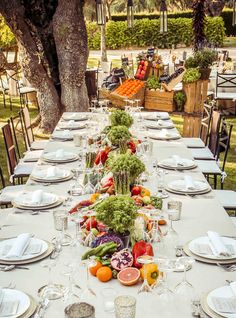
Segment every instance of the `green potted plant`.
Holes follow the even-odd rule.
[[[201,76],[200,72],[199,72],[198,68],[191,68],[187,69],[183,76],[183,82],[184,84],[188,84],[193,83],[199,80]]]
[[[161,88],[161,83],[160,85],[159,78],[157,76],[153,75],[154,76],[149,77],[147,81],[146,86],[149,90],[156,90]]]
[[[187,100],[185,92],[181,91],[177,92],[176,92],[174,96],[174,101],[176,105],[177,111],[178,111],[182,112],[184,108],[184,104],[186,103],[186,98]]]
[[[96,213],[96,219],[99,221],[104,223],[109,229],[115,233],[119,234],[124,241],[124,245],[127,247],[130,233],[134,226],[135,220],[137,216],[137,207],[135,203],[131,197],[121,195],[123,196],[111,196],[105,199],[100,203],[96,205],[95,209]]]
[[[123,110],[117,109],[113,109],[111,112],[109,119],[110,119],[111,126],[127,126],[125,127],[130,128],[132,126],[133,122],[133,118],[127,113]]]

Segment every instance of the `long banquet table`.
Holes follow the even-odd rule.
[[[175,198],[182,201],[183,206],[181,220],[174,223],[174,227],[178,233],[182,245],[199,236],[206,235],[207,230],[213,230],[223,235],[235,236],[236,232],[235,228],[229,217],[212,192],[192,198],[187,196],[171,194],[168,199],[164,199],[164,210],[167,200]],[[115,317],[115,313],[107,313],[103,311],[101,291],[104,287],[112,286],[118,294],[127,295],[134,295],[137,299],[137,318],[146,317],[191,317],[191,308],[185,303],[183,299],[175,298],[173,305],[160,300],[156,294],[148,294],[148,297],[137,293],[139,286],[126,287],[121,285],[116,279],[106,283],[101,283],[95,277],[91,277],[91,285],[98,295],[93,303],[95,307],[97,318]],[[50,241],[59,233],[54,230],[52,211],[32,215],[28,213],[15,213],[14,208],[0,210],[0,224],[8,224],[12,226],[4,227],[0,230],[0,239],[12,237],[24,232],[32,233],[37,237]],[[42,261],[26,265],[30,270],[16,269],[9,272],[0,272],[0,286],[5,286],[11,281],[16,282],[16,288],[25,292],[38,299],[37,290],[47,283],[48,275],[47,269],[41,266]],[[193,285],[199,297],[211,290],[226,284],[226,279],[235,281],[235,273],[225,271],[217,266],[199,262],[195,262],[192,269],[187,273],[188,279]],[[76,283],[82,287],[86,286],[86,270],[79,259],[87,247],[75,247],[69,246],[63,248],[53,272],[53,281],[60,284],[68,284],[68,278],[62,273],[66,262],[77,261]],[[166,158],[175,154],[191,159],[191,153],[180,139],[175,141],[162,141],[154,140],[153,160]],[[67,198],[67,192],[74,180],[68,181],[53,185],[43,186],[40,183],[36,184],[29,179],[25,187],[29,191],[43,188],[46,192],[52,192]],[[45,318],[58,317],[64,317],[65,303],[60,299],[51,302],[45,313]],[[47,152],[61,148],[78,153],[78,149],[72,141],[65,142],[55,141],[51,139],[45,148]],[[183,273],[169,273],[169,279],[170,287],[173,287],[182,280]],[[170,171],[166,176],[166,182],[183,176],[184,172]],[[198,168],[187,171],[192,177],[204,180],[204,177]],[[155,191],[156,181],[154,177],[146,184],[151,190]],[[68,169],[76,168],[77,162],[68,163],[59,166]],[[75,225],[70,221],[68,231],[71,235],[75,235]],[[40,159],[35,169],[45,167]],[[80,197],[74,197],[74,201],[69,203],[72,207],[75,202],[80,201]],[[81,292],[76,289],[77,294]],[[142,131],[137,134],[142,135]]]

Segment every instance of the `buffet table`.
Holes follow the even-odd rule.
[[[174,222],[174,227],[179,235],[180,240],[179,244],[184,245],[189,241],[197,237],[205,235],[208,230],[216,231],[222,235],[235,236],[236,232],[234,226],[226,212],[214,196],[213,192],[193,197],[182,195],[170,194],[168,198],[164,200],[164,210],[169,199],[179,199],[183,204],[181,220]],[[191,309],[190,304],[186,304],[185,300],[175,297],[172,304],[160,300],[156,294],[137,294],[138,286],[125,287],[114,279],[107,283],[101,283],[95,277],[91,277],[91,285],[97,296],[93,301],[96,318],[116,317],[114,313],[106,313],[103,309],[101,292],[103,288],[110,286],[114,288],[119,295],[134,295],[137,300],[137,307],[136,318],[145,317],[149,318],[156,317],[191,317]],[[0,229],[0,239],[13,237],[25,232],[31,233],[39,238],[50,241],[59,234],[54,228],[52,211],[56,209],[68,209],[81,199],[73,196],[73,202],[67,202],[66,206],[57,208],[34,215],[24,211],[18,214],[14,208],[1,210],[0,217],[0,225],[4,224],[11,225]],[[188,274],[188,279],[193,285],[196,291],[196,297],[200,298],[213,289],[227,284],[226,280],[235,280],[235,273],[225,271],[218,266],[196,261]],[[42,267],[42,261],[26,265],[30,270],[18,269],[7,272],[0,272],[0,286],[6,286],[12,281],[16,284],[16,288],[29,294],[38,299],[37,290],[48,282],[48,270]],[[56,267],[53,268],[53,282],[68,285],[68,278],[63,274],[65,263],[76,262],[77,266],[76,283],[83,288],[86,284],[86,269],[81,262],[81,256],[88,247],[65,246],[56,262]],[[153,140],[154,145],[152,162],[163,159],[175,154],[187,158],[192,159],[190,151],[180,139],[175,141],[167,141]],[[44,186],[29,179],[25,187],[26,190],[42,189],[46,191],[58,194],[65,199],[74,180],[59,183],[54,185]],[[50,307],[46,311],[44,317],[64,317],[65,302],[61,299],[50,302]],[[78,149],[72,141],[61,142],[51,139],[45,149],[45,153],[60,148],[78,153]],[[169,273],[169,284],[171,288],[182,280],[183,273]],[[166,175],[166,182],[183,176],[187,172],[169,171]],[[203,181],[204,177],[197,166],[194,170],[189,170],[186,174]],[[66,164],[61,164],[60,167],[70,170],[77,167],[77,161]],[[151,177],[149,182],[144,185],[155,192],[156,180]],[[73,236],[75,235],[75,226],[74,222],[69,222],[68,232]],[[35,169],[47,166],[40,159]],[[106,115],[96,115],[96,120],[101,116],[100,124]],[[81,290],[75,288],[75,293],[79,295]],[[145,132],[136,133],[141,137]],[[150,172],[153,167],[149,166]]]

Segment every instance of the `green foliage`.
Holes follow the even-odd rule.
[[[217,60],[217,52],[213,50],[209,49],[203,49],[205,50],[201,50],[194,53],[194,56],[189,57],[186,61],[185,64],[185,68],[189,69],[190,68],[197,68],[195,67],[203,68],[207,68],[211,66],[213,62]]]
[[[126,126],[127,128],[131,127],[133,123],[133,119],[129,114],[122,110],[118,109],[113,109],[110,116],[111,125],[114,126]]]
[[[183,77],[183,83],[189,84],[187,83],[192,83],[200,79],[201,75],[198,69],[196,68],[191,68],[187,69]]]
[[[127,171],[129,172],[130,176],[131,182],[135,182],[134,181],[139,175],[145,171],[145,166],[139,158],[135,155],[129,154],[131,153],[127,153],[125,154],[121,154],[117,156],[113,157],[111,168],[112,172]]]
[[[9,27],[6,25],[4,20],[2,16],[0,14],[0,46],[2,49],[11,47],[15,45],[16,43],[15,37],[14,36]]]
[[[182,91],[178,91],[180,92],[176,92],[174,96],[174,102],[175,102],[177,106],[177,110],[180,111],[182,111],[185,103],[186,103],[186,94]]]
[[[116,233],[120,233],[122,234],[132,229],[134,225],[134,222],[137,216],[137,207],[134,202],[130,197],[121,195],[123,196],[111,196],[107,198],[100,203],[95,207],[96,213],[97,211],[96,217],[98,221],[102,222],[106,225],[112,230]]]
[[[124,141],[128,141],[131,137],[131,135],[127,127],[125,126],[113,126],[115,127],[111,127],[111,128],[109,131],[107,136],[109,140],[110,140],[113,145],[119,146],[119,143]]]
[[[160,26],[159,23],[159,19],[141,19],[135,20],[134,28],[128,30],[126,21],[118,21],[120,22],[109,21],[106,26],[107,49],[116,49],[133,46],[141,47],[152,46],[163,48],[172,47],[172,45],[183,44],[187,46],[191,45],[193,37],[192,22],[192,18],[175,18],[177,19],[168,18],[168,34],[160,34],[159,31]],[[214,18],[207,18],[206,21],[205,32],[207,41],[217,46],[223,45],[224,36],[225,34],[224,23],[221,17]],[[100,49],[100,28],[93,22],[87,24],[88,37],[89,49]]]
[[[157,76],[153,75],[154,76],[149,77],[146,83],[146,87],[150,89],[160,89],[161,87],[161,83],[160,85],[159,78]]]

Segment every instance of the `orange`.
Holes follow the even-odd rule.
[[[98,269],[102,267],[102,264],[101,263],[97,261],[96,264],[96,265],[89,267],[89,271],[91,275],[96,276]]]
[[[97,271],[96,275],[98,279],[102,282],[106,282],[110,280],[112,277],[112,270],[107,266],[103,266],[101,267],[100,267]]]

